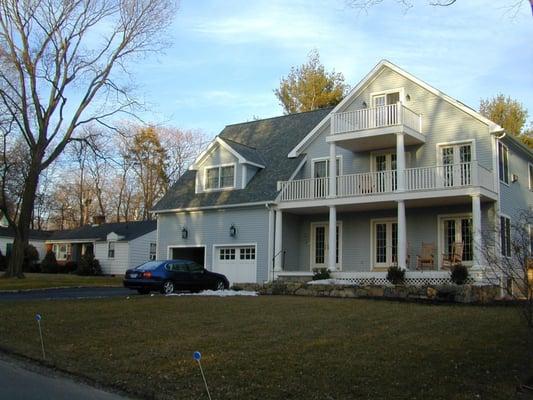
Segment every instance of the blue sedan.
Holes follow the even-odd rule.
[[[201,265],[193,261],[184,259],[173,259],[175,260],[157,261],[153,261],[147,262],[135,268],[127,270],[123,281],[124,287],[136,290],[141,294],[147,294],[151,291],[159,291],[164,294],[170,294],[177,290],[184,290],[193,292],[210,289],[213,290],[223,290],[229,288],[229,281],[224,275],[208,271]]]

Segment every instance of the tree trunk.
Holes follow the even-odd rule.
[[[23,269],[24,255],[24,251],[28,243],[30,227],[35,200],[35,196],[38,186],[42,157],[34,153],[25,184],[19,217],[15,229],[15,235],[12,254],[11,254],[8,267],[3,277],[13,277],[24,278]]]

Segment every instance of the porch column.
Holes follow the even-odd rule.
[[[396,158],[397,180],[397,191],[401,192],[405,190],[405,154],[404,137],[404,133],[396,133]]]
[[[328,245],[328,268],[331,272],[336,270],[336,245],[337,241],[336,234],[336,227],[337,223],[336,212],[336,206],[329,206],[329,231],[328,240],[329,238]]]
[[[480,194],[471,194],[472,202],[472,216],[473,248],[473,269],[477,269],[481,268],[481,239],[482,241],[481,232],[481,211]]]
[[[268,264],[267,262],[268,268],[268,272],[267,276],[269,277],[268,281],[274,281],[273,270],[274,266],[273,262],[274,252],[274,235],[275,217],[275,213],[274,209],[270,208],[269,207],[268,220]]]
[[[337,166],[336,159],[336,146],[334,142],[331,142],[329,148],[330,146],[329,165],[329,197],[336,197],[336,183],[337,169],[336,164]]]
[[[282,262],[283,258],[282,249],[282,211],[276,209],[275,228],[275,236],[274,257],[274,261],[275,271],[282,271]]]
[[[398,245],[397,253],[398,261],[398,267],[405,270],[406,268],[407,249],[406,228],[405,205],[404,200],[399,200],[397,209],[398,215],[397,214],[398,241],[397,245]]]

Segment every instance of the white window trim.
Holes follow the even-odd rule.
[[[223,191],[232,190],[236,188],[237,176],[237,163],[224,163],[226,164],[210,165],[204,167],[204,171],[203,188],[204,192]],[[221,168],[228,167],[233,165],[234,169],[233,186],[229,187],[220,187],[221,177]],[[207,171],[210,169],[215,169],[217,168],[219,169],[218,184],[218,188],[207,188]]]
[[[533,185],[530,183],[532,182],[531,180],[533,177],[533,164],[529,162],[527,164],[527,169],[528,173],[527,175],[528,179],[528,183],[529,191],[532,192],[533,192]]]
[[[397,155],[396,150],[391,148],[392,149],[387,149],[376,151],[374,151],[370,152],[370,172],[376,172],[375,157],[379,155],[393,155],[391,154]],[[409,152],[405,152],[406,156]]]
[[[317,226],[324,225],[326,234],[328,235],[328,239],[325,243],[325,248],[327,245],[329,249],[329,221],[320,221],[316,222],[312,222],[310,225],[309,256],[310,254],[309,262],[310,260],[310,271],[313,272],[313,270],[316,266],[313,261],[314,257],[314,253],[313,251],[316,245],[314,238],[314,228]],[[339,230],[339,236],[338,240],[339,246],[339,260],[336,264],[336,272],[342,272],[342,264],[343,237],[342,220],[337,220],[337,226]],[[327,265],[326,260],[328,260],[328,254],[325,250],[324,259],[324,264]]]
[[[532,257],[533,255],[533,246],[531,244],[531,238],[533,234],[533,225],[531,224],[528,225],[529,235],[529,252]]]
[[[379,266],[376,267],[375,252],[376,241],[375,240],[375,227],[374,227],[376,223],[387,223],[389,222],[398,224],[396,217],[391,217],[389,218],[379,218],[371,219],[370,222],[370,267],[371,271],[381,271],[385,267]]]
[[[453,214],[441,214],[437,216],[437,258],[438,256],[437,262],[438,270],[442,270],[442,256],[444,253],[444,246],[443,223],[445,219],[458,218],[469,218],[473,220],[472,213],[455,213]],[[463,261],[463,265],[469,267],[473,266],[473,261]],[[473,243],[474,247],[476,245]]]
[[[157,260],[157,242],[149,242],[149,260],[153,261],[156,260]],[[155,246],[155,252],[153,253],[151,251],[152,244],[156,245]],[[152,253],[154,256],[155,258],[152,259]]]
[[[116,253],[116,241],[108,241],[107,252],[107,258],[110,259],[115,259]],[[113,245],[113,257],[111,257],[109,256],[110,246],[112,243]]]
[[[318,158],[313,158],[311,161],[311,178],[314,178],[315,173],[315,163],[318,162],[325,161],[329,161],[330,157],[316,157]],[[343,156],[338,154],[335,158],[339,160],[339,170],[337,174],[338,175],[342,175],[343,173]],[[329,167],[328,169],[328,177],[329,175]]]
[[[405,103],[405,88],[403,87],[398,87],[400,88],[395,88],[381,91],[375,92],[370,93],[370,103],[369,107],[374,107],[373,104],[373,99],[378,96],[385,95],[392,93],[399,92],[399,99],[401,103]]]
[[[457,146],[466,144],[470,144],[471,150],[471,158],[472,162],[477,162],[476,139],[468,139],[464,140],[445,142],[441,142],[436,144],[436,154],[437,166],[443,166],[442,155],[442,147]]]
[[[497,148],[497,171],[498,179],[500,183],[505,185],[509,187],[511,182],[510,175],[511,154],[507,145],[505,145],[502,141],[498,141]],[[499,150],[501,144],[506,150],[507,154],[507,182],[501,179],[499,170],[500,162],[500,154]]]
[[[501,221],[501,217],[507,218],[509,221],[510,230],[509,234],[511,235],[512,231],[512,220],[511,218],[508,214],[502,213],[500,211],[498,219],[499,233],[499,237],[498,239],[500,243],[500,253],[499,255],[503,257],[510,258],[512,254],[507,255],[503,255],[501,251],[503,249],[504,243],[501,242],[501,234],[502,230]],[[510,253],[512,253],[512,238],[510,237],[509,239],[511,243],[510,249]]]

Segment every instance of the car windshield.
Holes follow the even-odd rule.
[[[151,261],[152,262],[147,262],[135,268],[138,271],[151,271],[156,269],[162,264],[161,262]]]

